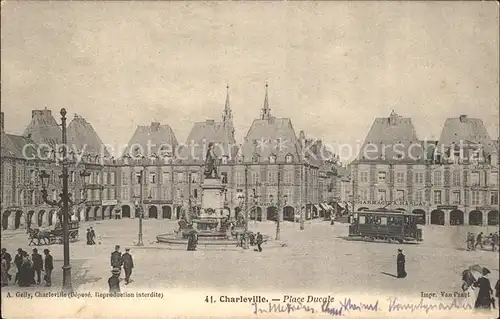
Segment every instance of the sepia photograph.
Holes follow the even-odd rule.
[[[497,1],[27,1],[1,1],[1,318],[162,318],[335,317],[368,318],[499,318],[499,280],[499,149],[499,6]]]

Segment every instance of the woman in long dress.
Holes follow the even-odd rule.
[[[474,308],[478,310],[491,310],[491,302],[493,291],[489,280],[486,276],[491,272],[485,268],[483,270],[483,276],[477,280],[473,287],[479,287],[479,292],[477,293],[477,297]]]

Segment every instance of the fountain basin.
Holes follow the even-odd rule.
[[[203,232],[198,232],[198,246],[208,245],[209,246],[236,246],[238,241],[235,239],[226,239],[225,234],[211,233],[207,233],[203,234]],[[165,234],[161,234],[156,237],[158,243],[163,243],[175,245],[187,245],[188,241],[188,238],[179,238],[178,234],[172,233]]]

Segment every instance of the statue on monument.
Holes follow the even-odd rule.
[[[214,143],[210,142],[208,146],[208,149],[206,155],[205,162],[206,166],[205,171],[205,178],[218,178],[217,167],[216,168],[217,155],[215,154],[214,147]]]

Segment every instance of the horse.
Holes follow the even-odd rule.
[[[45,230],[41,230],[37,228],[33,229],[29,228],[28,231],[30,241],[29,245],[34,244],[34,240],[37,239],[37,244],[35,245],[40,246],[41,244],[42,239],[45,245],[49,244],[50,240],[49,241],[50,236],[50,232]]]

